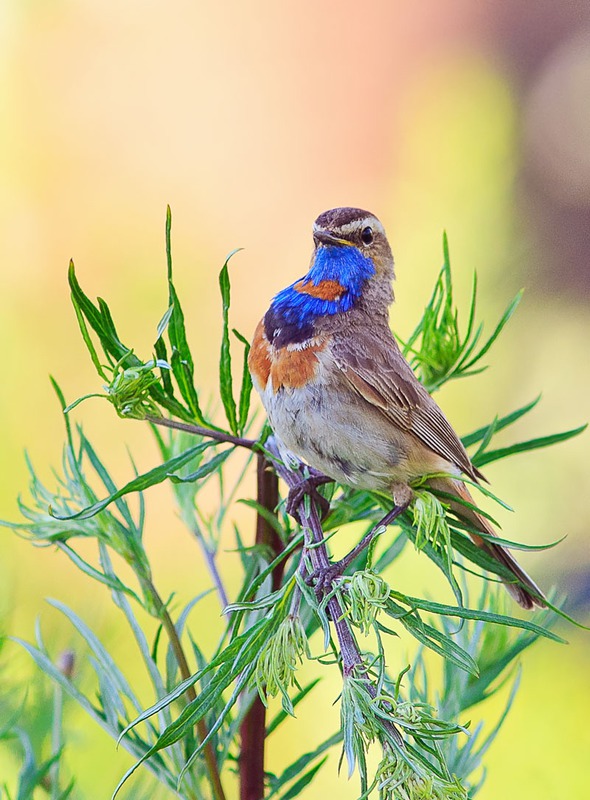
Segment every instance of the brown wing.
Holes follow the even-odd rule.
[[[463,472],[474,479],[485,479],[483,475],[473,466],[465,449],[460,440],[433,399],[419,382],[411,368],[402,355],[396,342],[389,330],[371,331],[356,330],[354,336],[334,338],[332,350],[336,364],[355,391],[367,401],[379,409],[392,424],[414,435],[435,453],[454,464]]]

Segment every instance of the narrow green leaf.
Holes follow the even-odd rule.
[[[215,721],[211,726],[207,734],[199,744],[187,760],[179,775],[179,783],[183,780],[184,776],[204,749],[226,720],[231,710],[239,699],[243,691],[247,686],[254,669],[254,664],[248,664],[241,672],[237,678],[235,686],[230,697],[225,705],[220,711]],[[213,689],[214,699],[222,696]],[[208,704],[211,706],[215,704]]]
[[[226,260],[219,274],[219,284],[222,301],[222,315],[223,323],[222,338],[219,368],[219,380],[220,394],[229,426],[232,433],[237,434],[238,430],[237,410],[233,392],[233,381],[231,363],[231,355],[229,333],[229,314],[231,290],[228,267],[228,263],[232,253]]]
[[[486,354],[494,343],[505,326],[512,316],[519,304],[523,296],[524,290],[520,290],[509,305],[502,316],[493,332],[487,341],[473,358],[469,361],[463,362],[459,365],[462,370],[466,370],[470,368]]]
[[[259,650],[268,634],[265,630],[263,636],[257,631],[240,651],[240,658],[235,659],[233,663],[226,659],[217,670],[206,691],[200,694],[196,699],[185,706],[178,718],[169,725],[161,734],[151,751],[146,757],[180,740],[218,703],[218,699],[221,695],[233,682],[237,680],[241,688],[245,687],[250,679],[254,667],[255,655]],[[234,690],[231,698],[235,703],[239,693]],[[200,744],[198,751],[205,744],[207,740],[203,740]],[[226,704],[227,711],[232,707]],[[215,732],[211,727],[210,734]],[[224,720],[218,720],[221,724]],[[201,674],[206,673],[203,669]]]
[[[325,756],[320,762],[311,768],[300,777],[284,795],[282,795],[281,800],[291,800],[299,795],[306,786],[312,781],[316,774],[326,762],[328,756]]]
[[[339,731],[320,744],[315,750],[305,753],[285,769],[281,775],[271,781],[271,790],[268,796],[268,800],[276,796],[281,789],[288,783],[302,773],[303,770],[313,761],[319,757],[325,752],[342,741],[342,732]]]
[[[89,352],[92,361],[98,374],[103,380],[108,382],[108,377],[103,368],[89,333],[83,313],[74,295],[72,293],[72,300],[76,316],[83,340]],[[73,261],[72,263],[72,270],[73,268]]]
[[[289,585],[286,584],[279,589],[263,597],[256,601],[249,601],[230,603],[223,611],[227,613],[234,613],[238,611],[252,611],[270,607],[275,605],[279,599],[283,598],[287,590],[289,590]]]
[[[432,488],[432,494],[443,500],[448,500],[459,505],[472,510],[488,520],[497,528],[501,527],[497,520],[487,512],[480,508],[473,502],[471,502],[457,495],[436,488]],[[497,500],[501,505],[511,511],[513,510],[507,506],[494,495],[492,495],[493,499]],[[482,493],[487,493],[480,484],[476,484],[477,488],[482,490]]]
[[[157,360],[165,363],[170,364],[170,369],[160,369],[160,376],[165,394],[171,399],[174,399],[174,389],[170,372],[172,368],[170,363],[166,344],[163,337],[167,329],[174,310],[174,304],[168,306],[168,308],[157,326],[157,338],[154,344],[154,350]]]
[[[127,594],[131,597],[140,602],[137,594],[124,584],[115,576],[109,576],[102,573],[86,561],[68,545],[62,542],[57,541],[56,543],[60,550],[62,550],[82,572],[113,590]]]
[[[563,638],[549,630],[529,620],[517,618],[481,609],[474,609],[449,605],[404,595],[392,590],[391,596],[403,602],[407,602],[414,608],[441,615],[458,617],[463,619],[478,620],[505,626],[523,629],[534,633],[538,635],[562,643],[566,643]]]
[[[167,270],[168,281],[172,282],[172,265],[171,242],[171,232],[172,218],[170,205],[168,203],[166,210],[165,237],[166,250]]]
[[[174,285],[171,281],[169,285],[170,302],[172,309],[169,320],[168,331],[171,346],[174,352],[178,353],[181,360],[187,367],[187,372],[192,379],[194,372],[194,364],[186,336],[185,321],[184,314]]]
[[[67,800],[70,796],[74,788],[75,784],[75,780],[73,778],[70,783],[63,792],[58,795],[57,800]]]
[[[161,339],[166,331],[172,315],[174,310],[174,306],[170,304],[157,326],[157,338]]]
[[[232,673],[230,665],[229,678],[227,665],[238,657],[243,649],[248,646],[251,640],[258,642],[261,631],[265,636],[268,630],[269,622],[266,618],[260,620],[245,632],[235,637],[225,649],[209,662],[206,667],[180,683],[177,687],[140,714],[124,728],[119,737],[119,742],[136,726],[168,706],[185,694],[186,690],[202,679],[208,672],[215,671],[215,677],[219,686],[231,684]],[[185,706],[181,715],[187,716],[191,714],[195,706],[200,703],[200,698]],[[238,667],[243,666],[242,659],[238,662]],[[225,672],[220,675],[221,668],[225,668]],[[180,722],[176,720],[176,725]]]
[[[492,534],[487,534],[462,520],[457,519],[452,522],[453,528],[466,532],[470,535],[474,533],[481,538],[492,543],[500,545],[506,548],[524,552],[540,552],[554,548],[566,539],[567,535],[562,536],[560,539],[544,544],[528,544],[512,540]]]
[[[170,303],[173,309],[168,326],[168,332],[171,348],[170,364],[182,396],[194,416],[196,421],[202,424],[207,424],[201,410],[198,397],[194,383],[194,364],[186,336],[184,314],[174,284],[170,280],[169,285]]]
[[[133,352],[122,343],[117,332],[110,310],[106,302],[101,297],[97,297],[98,306],[101,316],[103,328],[105,335],[124,355],[127,354],[131,355]],[[123,366],[133,366],[133,363],[129,363],[123,362]]]
[[[236,337],[244,346],[244,352],[242,370],[242,377],[238,410],[238,426],[240,435],[243,433],[247,425],[250,406],[251,394],[253,385],[248,366],[248,357],[250,349],[250,344],[247,339],[243,336],[234,328],[233,332]]]
[[[195,471],[186,476],[170,475],[170,480],[174,483],[186,483],[195,482],[203,478],[216,471],[223,463],[234,451],[233,447],[216,454],[210,460],[203,464]]]
[[[105,669],[96,659],[90,656],[89,660],[96,674],[99,685],[97,696],[102,707],[103,712],[107,720],[113,729],[117,729],[119,725],[119,719],[125,719],[126,715],[125,708],[123,701],[109,671]]]
[[[477,681],[468,683],[461,693],[461,705],[463,711],[484,700],[493,694],[496,683],[504,671],[517,657],[523,651],[539,638],[535,633],[520,638],[499,657],[496,661],[486,664]],[[494,683],[494,688],[489,688]],[[506,680],[508,676],[502,682]]]
[[[122,344],[116,333],[109,310],[104,301],[99,299],[99,308],[95,306],[83,292],[77,279],[73,262],[70,262],[68,276],[74,307],[82,313],[98,337],[105,354],[112,357],[117,363],[124,358],[128,359],[125,366],[129,367],[140,365],[140,360],[132,353],[131,349]],[[89,333],[86,331],[85,341],[88,347]],[[104,375],[99,369],[99,374]],[[84,329],[81,333],[84,337]],[[95,357],[93,361],[96,367]]]
[[[33,761],[26,761],[19,775],[19,779],[18,792],[16,800],[33,800],[34,796],[34,792],[36,788],[43,786],[43,780],[48,774],[54,764],[58,762],[62,754],[61,750],[37,767]]]
[[[85,294],[81,288],[76,276],[74,262],[70,261],[68,273],[68,280],[72,295],[72,299],[75,308],[79,310],[88,321],[95,332],[101,338],[104,334],[103,322],[99,311]]]
[[[534,408],[540,400],[540,395],[529,403],[504,417],[497,419],[495,427],[495,433],[501,430],[515,422]],[[489,424],[466,436],[462,437],[462,441],[465,447],[468,447],[479,442],[486,434],[489,428]]]
[[[170,365],[180,391],[182,397],[186,403],[195,422],[206,427],[214,427],[205,418],[201,409],[197,393],[194,384],[193,370],[188,362],[183,358],[178,350],[173,348],[170,359]]]
[[[477,274],[474,270],[470,304],[467,327],[465,332],[464,341],[464,347],[469,341],[473,333],[475,322],[475,317],[477,301]]]
[[[247,598],[255,596],[258,590],[279,564],[290,556],[294,551],[300,547],[303,541],[303,533],[301,532],[295,536],[276,558],[271,561],[263,570],[258,571],[256,563],[253,559],[253,564],[250,568],[251,572],[247,574],[246,579],[237,599],[237,603],[241,603],[246,602]],[[289,583],[284,583],[283,592],[291,591],[292,587],[291,578]],[[241,620],[244,612],[238,611],[235,614],[237,621]],[[255,574],[255,578],[251,580],[251,574]]]
[[[114,495],[117,491],[117,488],[104,465],[99,458],[92,445],[83,432],[82,428],[78,425],[77,430],[81,445],[81,449],[87,456],[94,469],[104,485],[107,492]],[[131,514],[129,507],[125,501],[119,497],[115,502],[117,508],[128,528],[137,538],[141,538],[141,531],[135,523]]]
[[[171,208],[167,205],[166,220],[166,248],[167,270],[169,297],[169,308],[159,326],[159,331],[165,327],[167,331],[171,349],[171,354],[169,362],[181,394],[196,422],[211,427],[202,413],[194,382],[194,363],[186,335],[185,320],[180,301],[173,282],[172,258],[171,249]],[[169,386],[167,389],[170,397]]]
[[[285,538],[285,531],[274,511],[269,509],[256,501],[251,499],[243,498],[237,501],[238,502],[251,508],[258,514],[272,527],[282,540]]]
[[[169,398],[174,399],[174,389],[169,369],[160,369],[160,376],[165,393]],[[154,345],[154,351],[157,359],[162,362],[169,363],[169,360],[166,345],[163,338],[158,338]]]
[[[200,443],[147,472],[135,478],[116,492],[107,497],[72,515],[64,515],[52,514],[56,519],[65,520],[90,518],[104,509],[111,503],[129,493],[141,491],[162,482],[173,475],[178,470],[209,447],[215,445],[215,441],[211,440]]]
[[[48,598],[47,602],[62,613],[70,622],[83,638],[100,664],[109,676],[119,692],[126,696],[137,709],[141,707],[127,680],[116,664],[113,658],[95,634],[77,614],[64,604],[57,600]]]
[[[145,634],[138,621],[127,598],[124,593],[115,589],[112,596],[115,604],[123,613],[133,634],[153,684],[156,696],[164,695],[164,685],[155,660],[152,656]],[[99,542],[100,561],[106,575],[112,578],[118,579],[114,572],[113,566],[105,543]]]
[[[406,603],[411,603],[413,599],[391,591],[391,597],[386,606],[385,611],[388,615],[399,621],[414,638],[427,647],[443,657],[451,661],[461,669],[473,675],[478,676],[478,666],[472,657],[461,647],[445,634],[425,622],[411,609],[405,608],[397,603],[391,598],[395,597]]]
[[[422,546],[421,550],[440,570],[446,578],[458,604],[462,604],[463,600],[462,595],[462,591],[454,575],[449,561],[448,554],[438,546],[434,547],[430,541]],[[410,522],[408,514],[399,518],[404,531],[410,540],[415,544],[416,540],[416,531]]]
[[[495,417],[490,424],[486,432],[481,441],[477,450],[471,458],[472,461],[485,451],[489,445],[491,441],[497,430],[498,417]]]
[[[64,413],[68,414],[72,411],[79,405],[87,400],[91,398],[96,398],[110,401],[110,399],[107,395],[99,393],[89,393],[80,397],[71,403],[64,409]]]
[[[514,575],[500,562],[484,549],[478,546],[468,537],[453,523],[451,530],[451,537],[453,548],[473,564],[479,566],[480,568],[497,576],[503,581],[514,582]],[[468,572],[473,572],[462,561],[458,560],[454,562],[456,566]],[[493,581],[496,579],[474,572],[472,573],[487,580]]]
[[[503,448],[482,453],[478,457],[473,459],[474,464],[479,467],[512,455],[536,449],[544,448],[557,443],[565,441],[578,435],[587,428],[587,424],[575,428],[564,432],[537,438],[522,442]]]

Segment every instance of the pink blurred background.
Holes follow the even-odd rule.
[[[1,171],[0,255],[4,277],[1,296],[3,481],[0,489],[1,517],[17,518],[15,496],[25,488],[24,446],[45,476],[59,461],[64,428],[46,376],[54,374],[70,399],[101,388],[82,346],[68,296],[65,268],[73,256],[84,289],[107,298],[124,335],[147,358],[166,302],[163,229],[166,202],[172,206],[175,268],[205,396],[213,391],[218,353],[217,272],[231,248],[246,248],[232,260],[233,324],[249,336],[273,293],[306,271],[314,216],[334,205],[355,205],[373,210],[385,223],[396,257],[398,279],[392,325],[403,338],[417,321],[440,265],[442,230],[448,232],[459,301],[465,303],[474,268],[480,277],[481,314],[491,324],[522,285],[527,291],[521,308],[492,355],[493,366],[479,378],[447,387],[438,398],[461,434],[544,393],[541,405],[513,434],[522,438],[577,426],[588,419],[590,383],[590,7],[585,0],[495,3],[442,0],[307,3],[74,0],[6,0],[0,9]],[[489,777],[480,799],[585,797],[589,739],[588,636],[568,628],[569,647],[544,644],[528,655],[516,706],[488,759]],[[544,586],[559,584],[586,617],[590,600],[588,434],[541,455],[527,454],[487,470],[495,490],[518,511],[504,520],[507,535],[538,543],[569,535],[558,550],[522,559]],[[117,648],[121,634],[102,587],[88,584],[59,554],[35,549],[4,530],[0,540],[0,607],[4,630],[31,640],[37,614],[57,646],[70,643],[70,629],[42,600],[51,595],[70,604]],[[201,581],[197,555],[175,520],[166,490],[152,492],[149,543],[163,586],[170,591],[180,582],[189,595]],[[158,456],[146,430],[117,418],[97,400],[79,408],[78,417],[121,482],[130,476],[127,445],[146,469]],[[108,796],[128,761],[73,709],[68,711],[76,730],[67,760],[87,796]],[[304,796],[357,797],[357,785],[337,776],[334,757]],[[298,749],[318,723],[310,709],[281,747]],[[26,656],[13,645],[9,656],[14,673],[31,669]],[[270,767],[277,770],[290,754],[274,747]],[[495,700],[488,709],[492,721],[502,708]],[[232,563],[221,561],[231,583]]]

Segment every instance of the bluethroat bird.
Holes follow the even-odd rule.
[[[473,505],[473,499],[460,477],[463,473],[475,482],[485,478],[471,462],[466,450],[437,404],[423,387],[404,358],[389,327],[389,307],[393,301],[394,259],[383,227],[374,215],[361,209],[344,207],[327,211],[318,217],[313,227],[314,249],[308,274],[278,293],[256,329],[249,356],[249,366],[255,386],[260,394],[283,457],[289,459],[293,455],[335,481],[361,489],[390,492],[395,506],[385,520],[389,522],[412,502],[412,483],[425,476],[437,474],[427,484],[451,497]],[[528,609],[544,603],[541,591],[503,546],[471,533],[474,542],[508,569],[515,579],[506,583],[507,589],[521,606]],[[452,510],[479,532],[496,535],[488,520],[462,503],[448,500]]]

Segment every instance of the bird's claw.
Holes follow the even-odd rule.
[[[330,510],[330,502],[317,491],[317,487],[323,485],[332,481],[332,479],[318,472],[314,472],[290,489],[286,505],[286,511],[300,523],[302,523],[298,509],[305,496],[308,495],[319,505],[321,520],[325,519]]]
[[[343,566],[340,561],[324,568],[319,568],[308,574],[305,580],[308,585],[312,586],[318,598],[323,598],[332,591],[334,582],[343,576]]]

